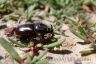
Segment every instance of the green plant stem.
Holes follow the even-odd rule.
[[[34,64],[35,62],[40,60],[47,52],[48,51],[47,48],[44,52],[37,57],[36,57],[32,60],[30,64]]]
[[[18,41],[11,39],[8,40],[13,43],[14,44],[15,44],[20,47],[24,47],[26,46],[20,43],[18,43]]]
[[[20,62],[21,59],[17,52],[15,50],[8,41],[3,38],[0,38],[0,43],[11,56],[18,62]]]
[[[63,43],[64,43],[65,40],[61,39],[58,40],[58,41],[48,45],[44,45],[43,48],[50,48],[61,45]]]
[[[35,64],[47,64],[47,59],[43,59],[41,60],[36,62]]]
[[[88,50],[82,51],[80,52],[82,56],[86,56],[91,54],[96,53],[96,50],[92,49],[94,50]]]

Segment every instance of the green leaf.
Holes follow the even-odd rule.
[[[31,59],[35,56],[30,56],[27,52],[26,54],[27,58],[26,59],[26,64],[31,64],[29,63],[33,60]]]
[[[70,18],[68,22],[70,26],[71,27],[75,27],[76,25],[76,23],[71,19]]]
[[[33,64],[37,62],[37,64],[38,64],[39,61],[42,62],[40,61],[42,57],[46,54],[48,50],[46,49],[45,51],[41,53],[38,57],[34,57],[34,58],[31,62],[30,64]]]
[[[47,64],[47,59],[43,59],[38,61],[34,64]]]
[[[0,0],[0,5],[5,3],[7,1],[5,0]]]
[[[64,43],[65,40],[61,39],[59,39],[59,40],[53,43],[48,45],[44,45],[43,48],[50,48],[61,45],[63,43]]]
[[[88,50],[80,51],[80,52],[82,56],[86,56],[91,54],[96,53],[96,50],[92,49],[93,50]]]
[[[91,3],[91,0],[83,0],[85,1],[82,3],[87,4]]]
[[[34,15],[34,11],[33,10],[34,6],[33,5],[31,6],[25,11],[27,20],[30,20],[33,15]]]
[[[86,35],[86,33],[84,29],[85,28],[79,27],[77,29],[72,31],[72,33],[76,35],[78,37],[84,40],[85,42],[87,40]]]
[[[96,8],[96,0],[93,0],[91,1],[92,5],[94,5]]]
[[[0,38],[0,43],[5,49],[15,60],[19,62],[21,60],[18,54],[11,45],[8,41],[3,38]]]
[[[14,44],[15,44],[20,47],[24,47],[26,46],[22,44],[15,40],[11,39],[8,39]]]
[[[78,27],[76,31],[78,33],[83,36],[86,36],[86,32],[85,32],[84,28],[80,27]]]
[[[28,5],[34,4],[35,3],[39,1],[37,0],[24,0],[24,2]]]

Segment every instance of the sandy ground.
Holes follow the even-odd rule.
[[[60,48],[61,49],[65,52],[61,54],[49,52],[45,55],[48,57],[52,57],[52,59],[49,59],[48,64],[96,64],[96,54],[92,54],[87,56],[82,57],[80,53],[79,52],[86,49],[89,49],[90,45],[90,44],[83,45],[78,43],[79,42],[83,42],[83,40],[82,40],[77,37],[72,33],[71,33],[67,24],[64,24],[63,28],[67,28],[63,30],[65,30],[65,35],[67,36],[61,36],[64,37],[66,40],[62,45]],[[11,57],[5,58],[5,56],[7,53],[2,47],[0,44],[0,64],[19,64],[15,62]]]

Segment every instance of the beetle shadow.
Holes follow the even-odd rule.
[[[4,59],[4,57],[0,56],[0,60]]]
[[[7,27],[7,25],[0,25],[0,29],[3,29]]]
[[[31,39],[21,38],[20,40],[22,44],[27,45],[29,44],[30,40]]]
[[[76,42],[79,44],[84,45],[88,44],[89,43],[83,42]]]
[[[73,52],[69,50],[60,50],[62,51],[58,50],[57,51],[51,50],[49,50],[50,53],[59,54],[71,54]]]

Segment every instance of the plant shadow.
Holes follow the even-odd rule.
[[[64,50],[60,51],[60,50],[55,51],[53,50],[49,50],[49,52],[56,54],[71,54],[73,52],[69,50]]]
[[[4,59],[2,58],[4,57],[0,56],[0,60]]]

